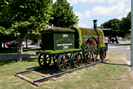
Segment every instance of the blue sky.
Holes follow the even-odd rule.
[[[92,28],[93,26],[93,20],[95,19],[99,20],[97,22],[98,26],[102,26],[100,25],[107,21],[111,19],[112,19],[116,18],[121,20],[121,18],[126,17],[129,12],[130,10],[131,12],[131,0],[67,0],[73,7],[73,12],[74,10],[75,14],[79,16],[79,20],[78,27],[88,28]],[[54,2],[57,0],[53,0]]]

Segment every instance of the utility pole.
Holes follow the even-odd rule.
[[[131,0],[131,67],[133,67],[133,0]]]

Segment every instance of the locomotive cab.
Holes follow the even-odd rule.
[[[66,28],[57,27],[53,27],[51,28],[45,29],[41,31],[42,39],[42,50],[54,50],[54,51],[58,50],[71,49],[75,48],[75,41],[74,36],[75,38],[74,34],[75,36],[75,30]]]

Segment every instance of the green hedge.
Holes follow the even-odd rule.
[[[81,31],[78,27],[74,25],[70,27],[69,28],[73,29],[78,32],[78,34],[79,40],[78,38],[79,42],[78,43],[80,49],[82,45],[82,35],[81,37],[82,33]]]
[[[99,30],[102,34],[102,39],[103,37],[102,42],[104,44],[99,46],[101,47],[106,47],[106,46],[104,42],[104,35],[103,30],[102,30],[99,28],[96,29]]]
[[[101,38],[102,37],[103,38],[102,41],[103,45],[100,45],[100,47],[106,47],[105,42],[104,44],[104,35],[103,31],[99,28],[95,29],[97,30],[92,29],[82,28],[80,28],[82,33],[82,37],[86,38],[88,35],[93,35],[95,37],[100,37]]]
[[[82,32],[82,36],[86,36],[90,35],[97,36],[102,36],[102,32],[101,31],[97,29],[97,30],[85,28],[80,28],[81,32]]]

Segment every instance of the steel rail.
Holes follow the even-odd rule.
[[[76,70],[82,69],[83,68],[88,67],[92,65],[98,64],[99,63],[103,63],[101,62],[106,61],[110,59],[105,59],[103,60],[89,64],[81,67],[76,68],[66,71],[55,74],[45,77],[38,79],[34,80],[34,82],[39,82],[47,80],[53,77],[59,76],[66,73],[70,73],[75,71]]]

